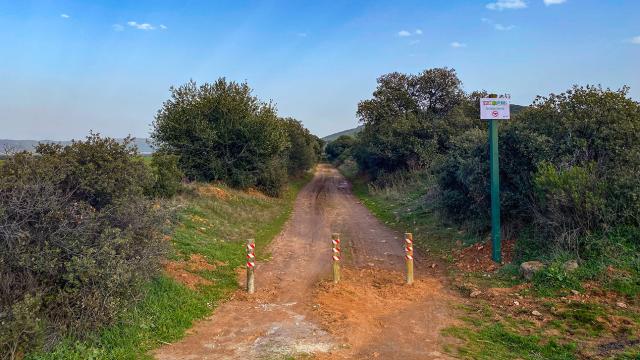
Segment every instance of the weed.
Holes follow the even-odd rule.
[[[495,323],[475,320],[470,327],[451,327],[444,330],[444,334],[458,338],[465,341],[463,345],[454,350],[458,356],[467,359],[479,359],[495,360],[506,359],[547,360],[566,360],[575,359],[575,344],[559,344],[556,339],[543,337],[536,335],[522,335],[500,323]]]
[[[559,318],[563,320],[562,322],[557,324],[557,326],[568,332],[593,337],[600,335],[605,328],[604,321],[607,315],[603,308],[599,305],[591,303],[586,303],[572,302],[566,306],[566,308],[559,311],[558,314]]]

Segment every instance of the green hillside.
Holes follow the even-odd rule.
[[[347,135],[352,136],[360,132],[363,126],[358,126],[358,127],[346,130],[329,135],[322,138],[325,142],[329,142],[333,141],[339,137],[343,135]]]

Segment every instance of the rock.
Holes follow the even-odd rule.
[[[627,304],[623,302],[617,302],[616,305],[621,308],[625,309],[627,308]]]
[[[564,270],[567,272],[572,272],[578,269],[579,266],[577,261],[575,260],[567,260],[563,265]]]
[[[475,290],[471,292],[469,296],[472,298],[476,298],[483,293],[479,290]]]
[[[579,295],[580,293],[579,291],[572,289],[571,292],[573,295]]]
[[[535,310],[530,313],[534,316],[538,317],[542,317],[543,316],[542,313],[538,312],[540,311]]]
[[[521,304],[517,301],[513,301],[513,303],[515,306],[519,306]]]
[[[543,269],[544,268],[544,264],[538,261],[529,261],[521,264],[520,269],[520,271],[522,275],[525,279],[530,281],[535,273]]]

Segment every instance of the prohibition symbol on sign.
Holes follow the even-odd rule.
[[[491,115],[494,117],[498,117],[499,113],[497,110],[495,110],[491,112]]]

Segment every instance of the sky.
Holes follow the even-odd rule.
[[[212,82],[221,77],[249,84],[260,99],[274,101],[281,116],[295,117],[315,134],[321,136],[357,126],[357,102],[371,97],[378,76],[395,71],[414,74],[433,67],[454,67],[466,91],[484,89],[495,93],[511,93],[513,103],[528,105],[538,95],[563,92],[573,85],[597,84],[616,89],[628,84],[632,98],[640,101],[640,0],[511,0],[279,1],[210,0],[66,1],[0,0],[0,138],[64,140],[83,137],[91,131],[114,137],[148,137],[155,114],[169,96],[169,88],[189,81]]]

